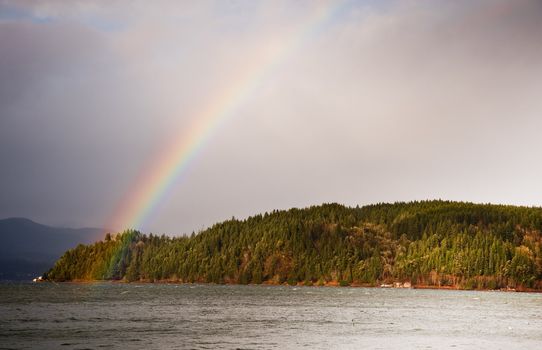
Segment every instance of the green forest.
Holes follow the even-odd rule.
[[[377,204],[360,207],[348,207],[338,204],[325,204],[302,209],[275,211],[240,220],[233,218],[189,236],[175,237],[146,234],[130,230],[115,235],[107,234],[104,240],[91,245],[80,245],[66,252],[46,274],[48,279],[54,281],[109,280],[150,282],[267,284],[365,286],[409,282],[414,286],[469,289],[489,289],[512,288],[520,290],[542,289],[542,208],[443,201],[419,201],[406,203]]]

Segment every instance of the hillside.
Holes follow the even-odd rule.
[[[40,274],[49,267],[67,250],[75,247],[81,243],[85,244],[94,243],[101,233],[101,229],[90,228],[76,229],[52,227],[40,224],[26,218],[11,218],[0,220],[0,238],[2,242],[0,246],[0,279],[30,279]]]
[[[232,219],[215,225],[191,237],[148,236],[135,231],[127,231],[92,245],[81,245],[65,253],[48,273],[49,279],[57,281],[84,280],[158,281],[163,280],[183,282],[303,284],[375,285],[394,282],[410,282],[417,285],[473,289],[492,289],[508,287],[542,289],[542,208],[534,208],[441,201],[423,201],[407,203],[380,204],[351,208],[336,204],[326,204],[303,209],[293,209],[256,215],[245,220]]]

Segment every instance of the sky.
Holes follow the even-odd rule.
[[[26,217],[45,224],[75,227],[136,228],[148,232],[178,235],[197,231],[233,216],[238,218],[273,210],[335,202],[351,206],[382,202],[440,199],[536,206],[542,206],[542,146],[539,138],[542,125],[542,4],[539,0],[381,1],[103,1],[0,1],[0,217]],[[160,159],[176,152],[185,158],[171,158],[163,168]],[[211,126],[197,129],[206,119]]]

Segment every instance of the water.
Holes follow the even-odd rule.
[[[0,348],[99,349],[103,348],[212,349],[391,349],[444,349],[542,349],[542,294],[393,289],[257,286],[180,285],[98,283],[88,284],[14,284],[2,283],[0,287]]]

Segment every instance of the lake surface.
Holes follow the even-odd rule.
[[[89,284],[58,284],[0,283],[0,348],[99,349],[103,348],[216,349],[396,349],[542,349],[542,294],[399,289],[262,286],[233,286],[97,283]]]

